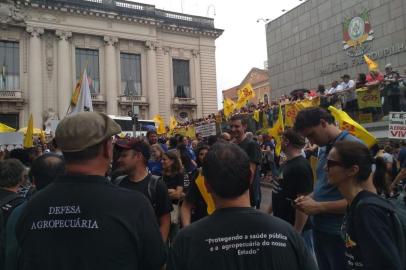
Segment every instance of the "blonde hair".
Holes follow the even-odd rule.
[[[156,150],[160,153],[160,157],[161,159],[164,153],[165,153],[162,147],[157,143],[155,145],[154,143],[151,147],[151,153],[153,149],[154,150]]]

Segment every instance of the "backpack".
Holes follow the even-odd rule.
[[[6,231],[6,227],[7,219],[10,214],[10,210],[17,206],[17,205],[13,204],[13,201],[22,197],[18,194],[16,192],[5,197],[1,200],[0,201],[0,265],[4,265],[5,263],[5,247]]]
[[[154,210],[156,211],[156,188],[158,183],[162,178],[161,176],[157,176],[150,174],[149,173],[150,179],[149,183],[148,181],[147,192],[147,196],[151,203]],[[127,175],[123,175],[118,177],[113,181],[112,182],[115,186],[119,186],[122,181],[127,177]]]
[[[381,197],[375,196],[370,196],[372,197],[367,197],[360,200],[357,204],[356,208],[363,204],[373,205],[387,210],[390,214],[394,222],[395,226],[395,236],[397,240],[397,245],[402,265],[402,269],[406,270],[406,206],[404,202],[400,200],[392,201],[394,200],[387,200]]]

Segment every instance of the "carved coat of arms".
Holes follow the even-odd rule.
[[[364,54],[371,49],[371,41],[374,39],[373,32],[370,21],[370,15],[368,10],[364,10],[363,12],[353,17],[345,17],[343,24],[343,48],[347,53],[350,57],[356,57]]]

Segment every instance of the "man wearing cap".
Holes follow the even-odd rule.
[[[161,179],[160,177],[154,176],[147,170],[147,164],[150,157],[150,148],[148,144],[140,140],[130,140],[132,141],[123,142],[116,144],[117,148],[121,150],[117,161],[119,170],[126,174],[126,176],[119,177],[115,182],[117,186],[138,191],[144,194],[150,201],[155,211],[163,241],[166,241],[168,237],[170,226],[170,213],[172,209],[172,206],[166,185]]]
[[[21,248],[19,259],[19,269],[159,269],[165,263],[165,251],[153,210],[146,198],[139,193],[114,186],[104,177],[110,165],[112,157],[112,136],[121,132],[120,126],[104,114],[93,112],[83,112],[64,118],[58,125],[55,138],[63,153],[66,163],[66,175],[54,181],[29,201],[16,226],[17,239]]]

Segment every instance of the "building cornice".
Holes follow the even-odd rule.
[[[78,15],[87,16],[91,16],[121,22],[151,25],[163,30],[171,32],[177,32],[189,34],[217,38],[222,34],[223,30],[214,28],[214,20],[210,18],[195,16],[179,13],[156,9],[155,6],[122,0],[50,0],[46,1],[36,0],[17,1],[17,3],[28,7],[42,9],[50,11],[56,11]]]

